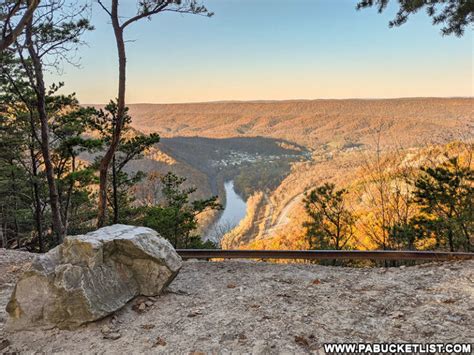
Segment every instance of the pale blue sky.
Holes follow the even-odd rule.
[[[463,38],[441,36],[439,27],[432,26],[430,18],[424,13],[417,14],[403,27],[388,29],[388,21],[394,17],[396,8],[392,6],[380,16],[375,9],[355,11],[356,0],[203,0],[207,7],[216,13],[212,18],[168,13],[155,16],[152,21],[138,22],[127,29],[128,51],[127,103],[147,102],[152,103],[229,100],[347,98],[434,96],[473,96],[473,31],[469,28]],[[63,74],[50,76],[49,80],[63,80],[66,84],[66,91],[75,91],[82,103],[103,103],[116,96],[117,72],[115,43],[108,19],[100,8],[94,4],[91,21],[97,29],[83,37],[89,44],[79,50],[81,69],[65,66]],[[122,0],[124,14],[135,6],[135,0]]]

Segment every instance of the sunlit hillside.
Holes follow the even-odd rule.
[[[130,113],[133,118],[132,125],[143,132],[157,132],[166,137],[175,136],[229,137],[244,136],[260,136],[285,139],[312,148],[317,148],[323,144],[348,148],[373,144],[374,132],[381,130],[382,143],[393,146],[398,145],[408,146],[421,145],[427,142],[436,143],[445,143],[474,130],[474,115],[473,110],[474,98],[416,98],[415,99],[371,100],[322,100],[300,101],[246,102],[228,102],[156,105],[152,104],[138,104],[130,105]]]
[[[275,172],[281,176],[276,184],[266,183],[268,177],[260,176],[256,165],[252,164],[247,172],[241,167],[236,170],[226,167],[229,174],[213,173],[209,164],[216,159],[215,154],[225,159],[224,149],[244,149],[234,140],[234,147],[224,148],[229,143],[216,141],[212,147],[206,140],[194,138],[184,145],[180,143],[184,138],[169,141],[163,139],[162,149],[182,163],[197,168],[214,181],[213,174],[224,179],[236,179],[238,189],[240,181],[251,187],[248,194],[247,215],[234,230],[223,239],[223,247],[228,248],[242,247],[288,249],[303,249],[309,247],[304,243],[302,223],[305,218],[303,200],[305,193],[319,184],[330,181],[341,187],[358,186],[354,191],[365,186],[360,179],[370,173],[370,162],[377,149],[386,160],[395,164],[394,157],[424,156],[428,146],[439,146],[442,152],[445,144],[455,141],[468,141],[474,139],[474,114],[472,109],[474,102],[473,98],[417,98],[413,99],[279,101],[259,102],[227,102],[161,105],[139,104],[130,106],[133,127],[144,132],[157,132],[163,137],[210,137],[214,138],[263,137],[286,140],[290,144],[301,146],[309,151],[305,159],[291,162],[291,168]],[[374,244],[365,236],[366,230],[353,241],[353,247],[359,249],[375,248]],[[363,216],[369,216],[372,209],[357,201],[354,196],[354,209]],[[252,151],[267,151],[262,139],[241,143],[252,144]],[[218,193],[222,196],[223,190],[218,188]]]
[[[420,174],[420,167],[432,167],[445,161],[450,157],[459,157],[460,165],[474,169],[474,152],[472,143],[453,142],[449,144],[429,146],[423,148],[391,151],[386,153],[378,160],[374,151],[341,154],[334,159],[324,162],[314,162],[300,165],[269,197],[270,203],[276,206],[276,201],[281,201],[279,210],[274,210],[272,215],[267,216],[271,221],[266,229],[261,229],[256,238],[249,238],[248,233],[239,238],[230,234],[226,238],[229,247],[256,249],[307,249],[308,245],[303,224],[308,219],[303,203],[306,193],[326,182],[334,182],[338,188],[348,190],[348,206],[357,218],[354,237],[350,240],[350,247],[358,250],[380,249],[380,239],[383,234],[380,224],[382,212],[390,224],[398,218],[397,214],[403,211],[408,218],[418,212],[410,195],[409,182],[415,180]],[[419,250],[434,247],[435,240],[429,239],[416,246]],[[382,210],[382,197],[387,207]],[[348,160],[356,163],[348,166]]]

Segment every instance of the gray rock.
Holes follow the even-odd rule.
[[[123,225],[112,225],[84,235],[66,237],[64,243],[48,252],[35,258],[30,269],[23,274],[16,285],[6,309],[10,316],[7,323],[8,330],[18,330],[57,327],[71,329],[86,323],[100,319],[118,310],[136,296],[156,296],[174,279],[182,265],[182,260],[168,241],[161,237],[153,229]]]

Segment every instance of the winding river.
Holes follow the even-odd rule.
[[[236,227],[245,216],[246,215],[247,203],[235,192],[233,180],[224,183],[226,202],[223,212],[208,232],[205,239],[217,242],[220,237],[227,232]]]

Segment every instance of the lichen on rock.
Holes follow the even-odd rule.
[[[37,256],[29,269],[22,276],[16,285],[7,308],[9,316],[6,329],[15,330],[45,328],[74,328],[86,323],[100,319],[118,310],[137,295],[150,296],[158,295],[174,279],[182,265],[182,260],[168,241],[149,228],[123,225],[112,225],[84,235],[66,237],[64,243],[45,254]]]

